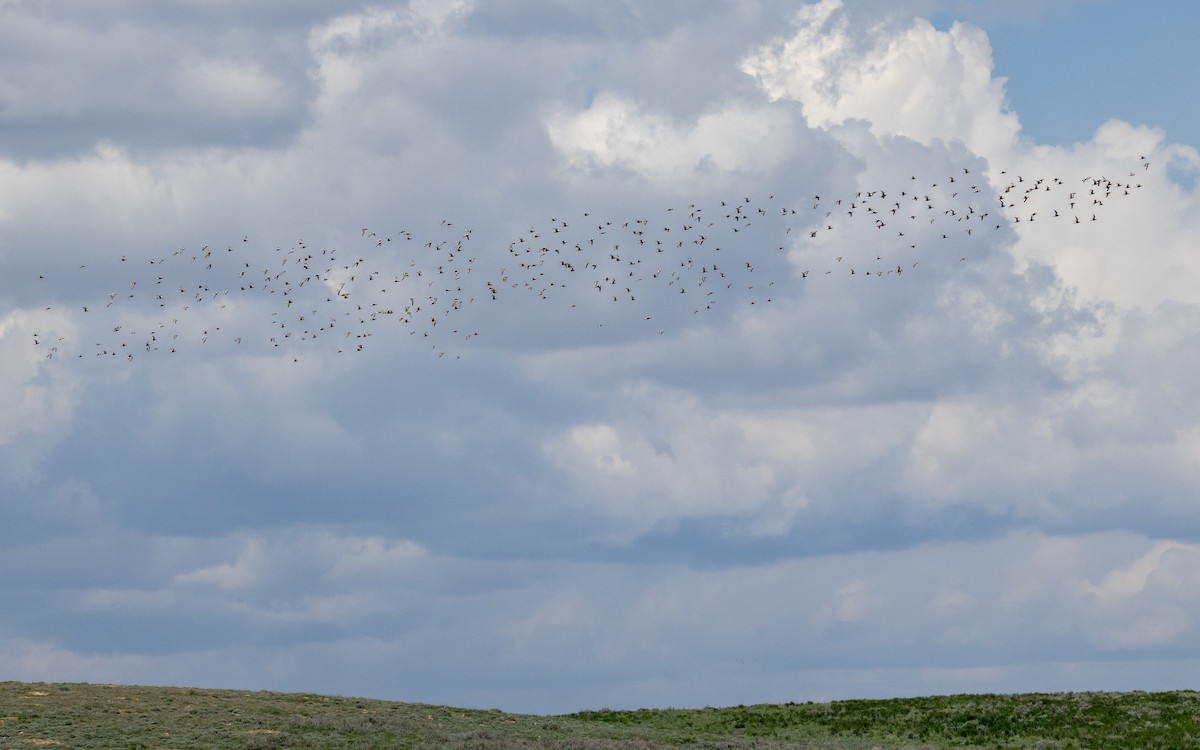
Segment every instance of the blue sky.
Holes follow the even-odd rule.
[[[1143,8],[1126,2],[1096,1],[1042,3],[1033,18],[994,12],[989,3],[974,4],[992,45],[996,75],[1007,77],[1006,92],[1011,107],[1021,115],[1023,133],[1044,143],[1069,143],[1090,137],[1097,123],[1113,118],[1160,127],[1172,141],[1193,142],[1200,125],[1198,107],[1179,87],[1183,82],[1175,77],[1200,66],[1200,54],[1191,31],[1200,21],[1200,9],[1192,2],[1165,0]],[[954,11],[968,11],[959,16],[972,21],[967,4],[951,4],[951,9],[933,15],[939,27],[954,20]]]
[[[1197,114],[1191,90],[1193,5],[1101,2],[623,2],[423,0],[371,3],[2,4],[0,8],[0,610],[0,673],[4,678],[300,690],[547,713],[585,708],[707,705],[944,693],[1192,687],[1200,655],[1200,413],[1198,409]]]

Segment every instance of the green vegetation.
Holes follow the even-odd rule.
[[[801,743],[816,738],[860,738],[888,747],[993,748],[1200,748],[1200,693],[1188,691],[1157,693],[1082,693],[1002,695],[968,695],[882,700],[855,700],[818,704],[793,704],[693,710],[586,711],[572,717],[642,728],[659,740],[670,743],[734,737],[758,737]]]
[[[744,748],[805,748],[828,750],[947,748],[1200,748],[1200,692],[972,695],[884,700],[749,706],[687,710],[592,711],[549,717],[320,695],[199,689],[0,682],[0,749],[48,747],[147,750],[310,748],[317,749],[399,748],[465,750],[514,750],[519,747],[573,750],[654,750],[685,747],[737,750]]]

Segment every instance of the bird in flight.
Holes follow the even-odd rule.
[[[743,194],[706,207],[695,202],[668,206],[633,217],[600,218],[596,209],[529,222],[528,228],[507,239],[493,238],[446,217],[420,231],[420,221],[398,229],[360,227],[361,248],[313,248],[300,239],[286,247],[260,247],[245,235],[233,244],[176,250],[138,259],[129,250],[113,260],[128,280],[69,309],[86,320],[98,319],[93,341],[62,341],[51,353],[125,361],[215,347],[284,351],[297,363],[309,347],[339,354],[361,353],[389,337],[421,342],[442,357],[448,347],[479,340],[504,319],[503,305],[516,304],[524,314],[596,325],[618,316],[658,336],[692,316],[774,304],[789,283],[796,293],[828,276],[855,276],[855,284],[908,282],[940,259],[964,260],[989,248],[978,228],[1021,223],[1080,225],[1079,196],[1059,178],[1009,177],[997,188],[964,165],[959,173],[923,179],[914,174],[904,185],[878,185],[852,194],[786,201],[778,189],[759,199]],[[1109,202],[1138,192],[1139,181],[1090,176],[1078,181],[1092,199],[1091,221],[1098,221]],[[118,279],[120,271],[98,273],[95,262],[70,272]],[[47,268],[36,275],[42,284],[63,275]]]

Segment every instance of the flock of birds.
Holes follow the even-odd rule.
[[[321,343],[338,353],[362,351],[380,336],[399,334],[417,339],[441,356],[484,334],[497,315],[490,307],[522,295],[539,315],[579,315],[599,326],[620,316],[660,335],[681,315],[703,315],[722,307],[771,304],[791,285],[835,273],[883,280],[922,272],[921,265],[967,260],[988,234],[1017,222],[1090,223],[1099,219],[1106,203],[1137,191],[1149,162],[1144,158],[1125,180],[1089,177],[1074,181],[1002,175],[1009,181],[997,193],[968,168],[933,181],[913,177],[905,184],[842,196],[816,195],[796,205],[768,196],[757,200],[744,196],[703,207],[694,204],[636,218],[611,220],[584,213],[528,226],[509,242],[492,243],[443,219],[432,237],[415,237],[413,229],[384,232],[362,227],[358,251],[318,249],[299,241],[290,248],[256,249],[249,239],[219,248],[177,249],[158,257],[110,259],[102,272],[86,264],[75,271],[89,278],[129,278],[92,301],[75,307],[97,340],[85,343],[35,333],[33,343],[48,357],[98,357],[131,361],[146,355],[174,353],[196,345],[281,349],[298,362],[306,345]],[[55,284],[52,275],[39,274],[38,283]]]

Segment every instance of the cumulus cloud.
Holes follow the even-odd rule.
[[[937,318],[926,320],[911,308],[900,317],[906,333],[943,328],[942,338],[901,339],[906,361],[864,363],[861,375],[895,378],[944,352],[946,320],[962,320],[964,339],[980,344],[979,365],[1004,368],[967,383],[962,349],[944,360],[952,369],[935,375],[976,393],[893,411],[887,423],[898,436],[890,449],[860,464],[912,504],[909,513],[940,518],[945,507],[973,507],[992,516],[1048,524],[1110,525],[1130,522],[1117,500],[1089,519],[1081,514],[1094,490],[1114,481],[1132,494],[1136,485],[1178,487],[1190,475],[1186,465],[1144,460],[1161,453],[1151,440],[1140,460],[1112,462],[1111,438],[1097,420],[1106,412],[1093,399],[1114,393],[1100,372],[1117,363],[1147,360],[1113,353],[1113,343],[1150,265],[1145,255],[1133,254],[1099,223],[1077,231],[1069,221],[1046,229],[1047,210],[1039,223],[1015,223],[1016,232],[987,244],[996,260],[973,279],[957,278],[932,291],[942,302]],[[775,40],[744,60],[743,69],[756,77],[769,99],[799,101],[809,127],[829,131],[845,149],[864,160],[858,188],[900,185],[908,165],[883,170],[882,164],[910,159],[927,168],[931,158],[945,162],[947,172],[968,163],[990,190],[1060,175],[1117,179],[1119,196],[1136,195],[1108,216],[1118,232],[1157,232],[1152,203],[1175,216],[1182,189],[1174,181],[1127,174],[1142,167],[1142,155],[1190,163],[1189,148],[1164,146],[1153,131],[1114,122],[1100,127],[1094,140],[1070,147],[1046,147],[1019,140],[1018,120],[1004,105],[1003,80],[992,77],[988,39],[977,29],[961,23],[942,33],[921,19],[878,23],[865,29],[836,1],[804,7],[797,15],[795,37]],[[776,503],[793,490],[728,492],[704,470],[714,464],[702,451],[686,447],[706,432],[703,399],[680,411],[699,416],[696,425],[672,431],[661,410],[672,399],[661,392],[638,405],[651,418],[635,425],[620,418],[579,424],[555,439],[546,450],[592,501],[642,530],[681,519],[751,512],[728,498],[772,497]],[[586,173],[616,168],[667,184],[722,162],[704,149],[700,134],[714,115],[702,115],[689,127],[630,100],[604,94],[583,111],[551,120],[550,135],[570,168]],[[634,379],[646,363],[688,356],[684,347],[667,344],[571,353],[548,371],[584,378],[595,372]],[[883,320],[869,317],[858,300],[844,329],[882,333]],[[1090,219],[1094,184],[1081,181],[1075,211]],[[1129,400],[1155,399],[1155,388],[1122,395],[1130,416],[1138,410]],[[737,455],[722,438],[700,441],[715,455]],[[1155,254],[1182,235],[1167,219]],[[742,109],[721,112],[754,132],[754,120]],[[1182,415],[1160,438],[1169,442],[1190,418]],[[788,334],[771,327],[764,332],[777,348]],[[1035,378],[1011,389],[1002,385],[1016,374]],[[852,371],[835,361],[832,370],[844,384]],[[879,429],[845,429],[860,442]],[[748,505],[765,514],[771,502],[749,500]],[[1160,283],[1146,293],[1151,304],[1164,292]],[[1163,499],[1157,511],[1173,514],[1174,500]],[[756,445],[760,467],[775,465]],[[870,123],[867,138],[853,123],[858,119]],[[1018,208],[1008,210],[1008,219],[1029,219]],[[803,427],[792,421],[788,434],[803,435]],[[747,329],[733,346],[744,351]],[[1105,267],[1108,251],[1119,270]],[[758,528],[770,528],[769,514]]]
[[[962,141],[976,154],[1002,154],[1020,132],[1016,115],[1007,111],[1004,96],[1004,81],[991,76],[991,52],[986,35],[976,27],[956,22],[947,32],[939,32],[928,21],[918,18],[901,27],[894,21],[862,27],[844,13],[842,0],[824,0],[797,10],[793,35],[773,40],[742,61],[742,71],[755,77],[771,100],[792,99],[801,102],[806,119],[812,127],[828,128],[853,118],[869,120],[874,135],[902,135],[928,144],[934,139]]]
[[[860,512],[862,508],[837,510],[838,485],[891,460],[888,456],[905,446],[909,432],[898,413],[919,413],[923,408],[914,404],[839,409],[713,408],[692,395],[641,385],[622,392],[614,422],[577,425],[547,443],[546,452],[572,479],[587,510],[609,520],[616,534],[628,538],[687,519],[726,519],[734,522],[730,531],[755,537],[789,535],[797,525],[807,526],[819,518],[829,524],[840,515]]]
[[[724,703],[944,691],[1161,686],[1192,668],[1199,604],[1186,583],[1195,578],[1200,417],[1190,396],[1197,376],[1196,150],[1150,127],[1109,120],[1076,144],[1039,144],[1022,134],[982,29],[962,22],[943,30],[894,6],[878,16],[841,2],[651,7],[546,3],[545,24],[518,5],[436,1],[358,7],[308,2],[274,21],[243,8],[177,7],[197,23],[172,36],[167,11],[144,8],[103,38],[87,24],[24,5],[2,8],[10,41],[0,65],[29,72],[4,78],[5,117],[27,135],[0,143],[0,265],[15,283],[0,296],[1,580],[22,608],[0,613],[0,668],[17,678],[115,680],[320,690],[544,711],[592,706]],[[472,229],[480,273],[507,264],[506,244],[549,219],[635,221],[751,197],[814,211],[793,225],[764,218],[720,251],[752,265],[763,288],[733,292],[707,317],[665,294],[643,298],[647,317],[597,305],[592,289],[565,289],[555,309],[531,294],[470,313],[487,335],[442,359],[413,336],[380,336],[356,358],[317,348],[303,357],[204,334],[261,329],[274,308],[230,296],[173,326],[192,343],[175,353],[96,354],[110,321],[82,308],[130,294],[133,276],[154,284],[158,261],[210,248],[254,260],[309,248],[368,258],[399,274],[408,257],[364,243],[362,226],[386,235]],[[969,239],[953,216],[905,218],[904,234],[839,215],[867,194],[907,200],[916,180],[938,205],[996,217]],[[162,313],[130,306],[117,324],[154,331]],[[396,672],[425,675],[413,694],[397,695]],[[41,119],[56,124],[36,145],[29,133]],[[850,265],[905,273],[850,276]],[[20,51],[16,29],[45,45]],[[328,279],[353,275],[348,259]]]
[[[609,94],[602,94],[584,112],[558,115],[548,126],[551,142],[565,157],[570,167],[586,174],[594,168],[617,168],[631,171],[654,184],[675,186],[697,179],[720,179],[723,172],[760,173],[775,163],[791,159],[797,140],[790,136],[797,130],[791,113],[786,109],[762,107],[752,110],[740,105],[699,117],[695,123],[679,127],[664,116],[643,112],[634,103]]]

